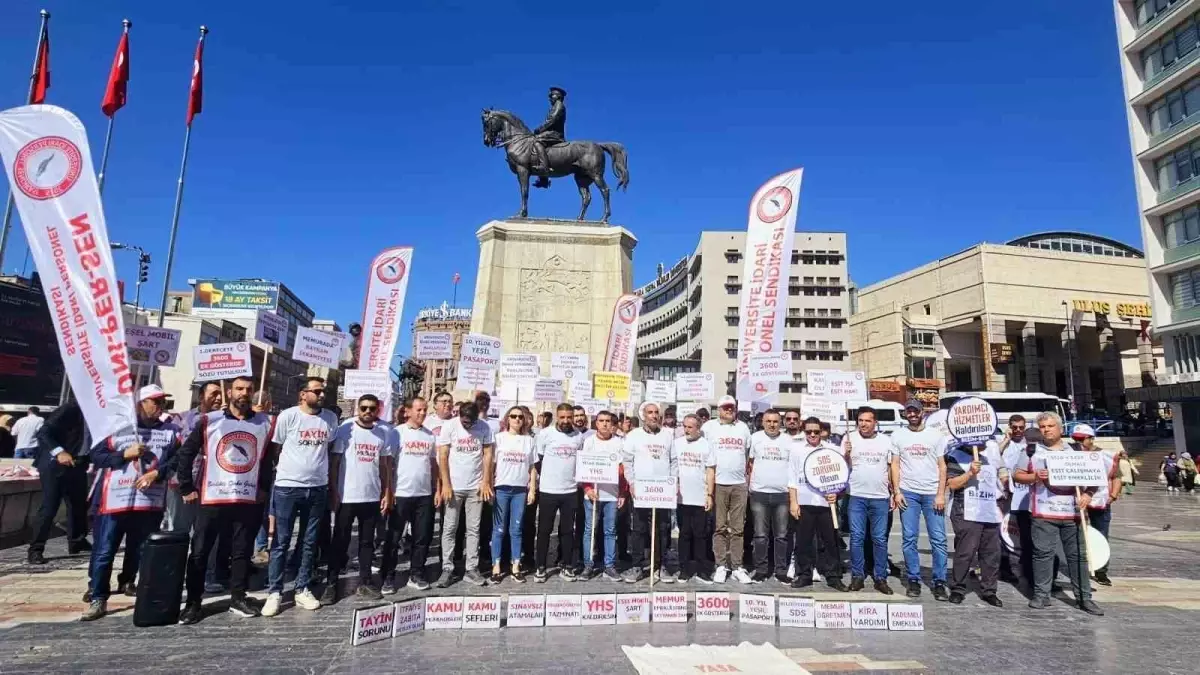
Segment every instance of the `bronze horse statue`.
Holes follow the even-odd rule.
[[[608,223],[610,216],[610,191],[604,179],[606,164],[605,153],[612,154],[613,170],[619,188],[626,189],[629,181],[626,152],[622,144],[612,142],[600,143],[586,140],[566,142],[547,148],[549,171],[546,175],[553,178],[573,175],[581,197],[581,210],[577,219],[583,221],[591,200],[590,186],[594,183],[600,190],[604,203],[604,212],[601,222]],[[532,168],[534,164],[533,147],[537,140],[526,125],[513,113],[502,110],[484,109],[482,115],[485,147],[505,147],[508,166],[517,176],[521,194],[521,207],[517,217],[528,218],[528,196],[530,174],[539,175]]]

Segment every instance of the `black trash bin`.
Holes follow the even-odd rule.
[[[185,533],[158,532],[150,535],[145,543],[141,560],[133,618],[134,625],[140,627],[176,624],[179,617],[190,537]]]

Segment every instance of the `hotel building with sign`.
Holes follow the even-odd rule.
[[[1092,409],[1115,415],[1125,409],[1125,390],[1155,383],[1162,366],[1162,349],[1151,342],[1152,313],[1142,252],[1108,238],[1074,232],[1045,232],[1015,239],[1005,244],[981,244],[863,288],[857,291],[855,313],[850,319],[852,369],[865,371],[874,397],[900,401],[917,397],[929,408],[937,407],[938,394],[948,391],[1042,392],[1069,399],[1073,372],[1075,405],[1082,411]]]

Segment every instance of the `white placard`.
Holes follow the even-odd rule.
[[[657,403],[674,403],[676,400],[676,383],[673,381],[655,380],[647,380],[645,383],[645,400]]]
[[[253,377],[250,345],[245,342],[200,345],[193,346],[193,352],[195,371],[195,380],[201,382],[216,381],[238,377]]]
[[[181,331],[175,329],[136,325],[125,325],[126,345],[128,350],[130,362],[145,365],[174,367],[179,347]]]
[[[992,405],[984,399],[976,397],[967,397],[955,401],[949,409],[946,424],[947,431],[957,440],[967,443],[983,443],[992,438],[998,427],[998,418]]]
[[[815,417],[826,422],[831,422],[838,419],[841,411],[845,406],[845,402],[807,394],[801,394],[800,414],[802,418]]]
[[[338,333],[334,333],[301,326],[297,328],[292,354],[293,359],[304,363],[336,369],[340,367],[340,360],[343,342]]]
[[[748,358],[748,376],[751,382],[781,382],[793,380],[792,359],[791,352],[782,351],[752,354]]]
[[[587,379],[589,370],[589,356],[584,353],[573,353],[551,352],[551,377],[562,380],[581,379]]]
[[[667,622],[686,623],[688,616],[688,597],[686,592],[654,592],[652,596],[652,622]]]
[[[739,601],[739,619],[741,623],[766,625],[774,625],[776,616],[776,605],[774,596],[762,595],[740,594]]]
[[[615,594],[585,594],[581,596],[582,608],[581,625],[585,626],[594,625],[612,625],[616,623],[617,611]]]
[[[490,400],[488,414],[488,418],[500,418],[511,408],[516,405],[516,401],[495,397]],[[500,420],[501,426],[505,427],[507,423],[506,420]]]
[[[276,313],[267,311],[259,311],[256,316],[255,339],[279,349],[286,348],[289,329],[288,319]]]
[[[593,389],[592,384],[590,379],[571,379],[569,383],[568,400],[581,405],[580,401],[592,399]]]
[[[490,393],[494,392],[496,373],[495,369],[472,366],[459,362],[456,388],[483,391]]]
[[[850,475],[850,468],[844,457],[839,451],[827,448],[821,448],[811,452],[805,460],[803,468],[805,480],[814,489],[823,494],[835,494],[846,489]]]
[[[1049,476],[1049,484],[1056,487],[1074,487],[1105,486],[1108,480],[1103,459],[1099,451],[1068,451],[1066,452],[1046,452],[1042,454]]]
[[[888,629],[894,631],[924,631],[923,606],[919,604],[889,604],[887,605],[888,621]]]
[[[545,595],[510,595],[508,601],[506,627],[540,627],[544,625],[545,609]]]
[[[355,369],[344,370],[344,382],[342,390],[342,398],[355,401],[360,397],[367,394],[374,395],[382,401],[389,400],[392,387],[390,372],[384,371],[366,371]]]
[[[807,392],[812,395],[837,401],[856,400],[864,401],[869,399],[867,382],[863,371],[849,371],[826,369],[811,369],[806,371]]]
[[[586,413],[589,417],[594,417],[609,407],[609,401],[599,399],[585,398],[576,400],[575,404],[584,408]]]
[[[395,603],[395,609],[393,637],[413,633],[424,629],[426,600],[422,598],[408,601]]]
[[[580,483],[594,483],[615,484],[619,483],[619,475],[622,458],[618,451],[605,449],[601,446],[596,445],[589,451],[581,451],[577,454],[576,465],[576,481]]]
[[[464,629],[499,628],[501,619],[501,598],[497,596],[489,596],[485,597],[466,597],[462,625]]]
[[[636,405],[639,404],[645,400],[645,386],[643,382],[634,380],[630,384],[630,399],[628,403]]]
[[[580,626],[582,616],[581,595],[577,594],[569,595],[546,595],[545,622],[546,627],[559,626]]]
[[[929,428],[938,430],[945,434],[949,434],[946,424],[948,416],[948,410],[944,409],[939,409],[929,414],[925,421],[925,425]]]
[[[381,606],[354,610],[352,618],[352,646],[375,642],[393,637],[395,610],[394,605],[389,604]]]
[[[635,594],[617,594],[617,624],[641,624],[650,622],[650,611],[651,605],[649,593],[639,593]]]
[[[519,397],[519,382],[515,380],[507,380],[501,379],[498,383],[496,387],[494,398],[509,401],[516,401]]]
[[[851,625],[851,603],[842,601],[828,602],[816,601],[815,606],[815,624],[817,629],[849,629]]]
[[[888,612],[886,603],[866,602],[862,603],[856,602],[851,604],[851,624],[853,629],[880,630],[888,630]]]
[[[778,598],[778,617],[780,626],[795,627],[804,627],[811,628],[815,626],[815,601],[811,598],[786,597],[782,596]]]
[[[425,622],[424,626],[426,630],[445,629],[461,629],[463,620],[464,600],[462,596],[455,597],[434,597],[426,598],[425,617]]]
[[[698,622],[730,622],[731,608],[730,594],[726,592],[695,592],[695,617]]]
[[[675,509],[677,504],[677,494],[676,479],[672,477],[662,478],[636,478],[634,507],[641,508]]]
[[[706,401],[715,399],[715,377],[713,373],[703,372],[705,373],[678,373],[675,379],[677,387],[677,399],[683,401]]]
[[[516,381],[517,385],[517,401],[527,404],[536,402],[535,395],[536,379],[522,379]]]
[[[534,379],[541,376],[541,363],[539,354],[531,354],[521,353],[519,354],[503,354],[500,358],[500,379],[505,380],[513,380]]]
[[[499,369],[501,354],[501,341],[497,338],[480,334],[471,333],[463,337],[460,352],[460,363],[480,368]]]
[[[453,338],[450,332],[421,332],[416,334],[415,358],[426,360],[448,360],[453,358]]]
[[[537,378],[534,383],[533,402],[539,402],[558,403],[563,401],[563,380],[552,378]]]

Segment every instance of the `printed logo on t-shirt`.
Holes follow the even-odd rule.
[[[660,459],[666,454],[667,448],[664,444],[658,443],[646,443],[645,448],[646,452],[655,460]]]
[[[482,445],[479,438],[469,434],[457,437],[454,444],[453,449],[456,453],[473,454],[477,454],[481,452]]]
[[[933,449],[920,443],[914,443],[903,447],[904,452],[910,456],[915,457],[926,457]]]
[[[368,443],[354,442],[353,447],[354,455],[359,462],[366,463],[373,463],[377,460],[382,443]]]
[[[420,440],[405,440],[402,447],[402,451],[404,455],[410,455],[424,457],[428,457],[433,450],[433,442]]]
[[[323,447],[329,442],[330,432],[328,428],[318,428],[316,429],[300,429],[297,431],[298,437],[296,443],[300,446],[308,448]]]
[[[564,444],[553,445],[547,448],[546,454],[550,454],[556,457],[567,459],[574,458],[577,454],[579,449],[577,445],[573,443],[562,443]]]
[[[785,458],[785,454],[779,445],[771,444],[765,444],[756,449],[756,461],[783,461]]]
[[[249,472],[253,469],[257,461],[257,453],[255,448],[257,440],[253,433],[245,431],[234,431],[223,436],[218,442],[216,454],[217,463],[226,472],[238,474]]]
[[[684,451],[679,453],[677,462],[680,468],[685,468],[700,469],[705,468],[705,453]]]

